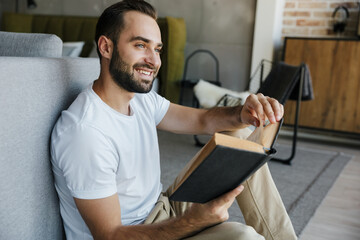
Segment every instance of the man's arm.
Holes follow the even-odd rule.
[[[243,185],[227,193],[220,197],[205,204],[194,204],[188,209],[184,215],[154,224],[145,225],[123,226],[121,223],[121,215],[119,202],[117,194],[102,199],[86,200],[74,198],[76,204],[80,213],[90,230],[95,239],[145,239],[154,239],[155,237],[160,240],[179,239],[195,234],[205,228],[227,220],[229,216],[228,209],[234,201],[235,197],[239,195],[243,189]]]
[[[162,130],[165,130],[177,133],[190,134],[209,134],[211,135],[216,132],[225,131],[231,131],[246,127],[250,125],[259,126],[261,120],[263,123],[266,118],[270,120],[271,123],[274,123],[282,118],[284,111],[283,106],[276,100],[260,94],[255,95],[251,94],[246,100],[243,106],[231,107],[215,107],[207,110],[203,109],[197,109],[174,104],[170,104],[169,109],[163,119],[157,127]]]

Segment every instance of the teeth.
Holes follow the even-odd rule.
[[[149,76],[151,73],[152,72],[142,70],[138,70],[139,73],[144,74]]]

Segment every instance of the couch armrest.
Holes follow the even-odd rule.
[[[6,56],[29,57],[62,57],[62,48],[63,44],[60,38],[53,34],[26,33],[22,33],[4,32],[0,31],[0,56]]]

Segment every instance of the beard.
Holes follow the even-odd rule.
[[[138,63],[131,66],[124,61],[120,56],[117,50],[114,49],[111,60],[110,59],[109,71],[113,79],[117,85],[129,92],[142,93],[149,93],[152,88],[154,80],[156,76],[157,71],[155,71],[153,79],[151,81],[147,80],[140,79],[136,79],[134,75],[134,69],[138,67],[147,68],[151,70],[156,70],[155,68],[147,64],[142,64]]]

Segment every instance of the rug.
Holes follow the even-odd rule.
[[[299,236],[311,218],[331,187],[346,164],[353,157],[344,153],[297,147],[296,155],[290,166],[277,162],[269,161],[269,167],[282,199],[292,221],[296,234]],[[164,190],[171,184],[179,172],[194,155],[198,152],[200,148],[194,145],[193,136],[172,134],[167,132],[159,131],[160,156],[161,156],[162,181]],[[235,202],[229,210],[230,217],[228,221],[235,221],[245,223],[242,214]],[[289,156],[291,151],[291,145],[275,144],[277,151],[276,157],[285,158]]]

